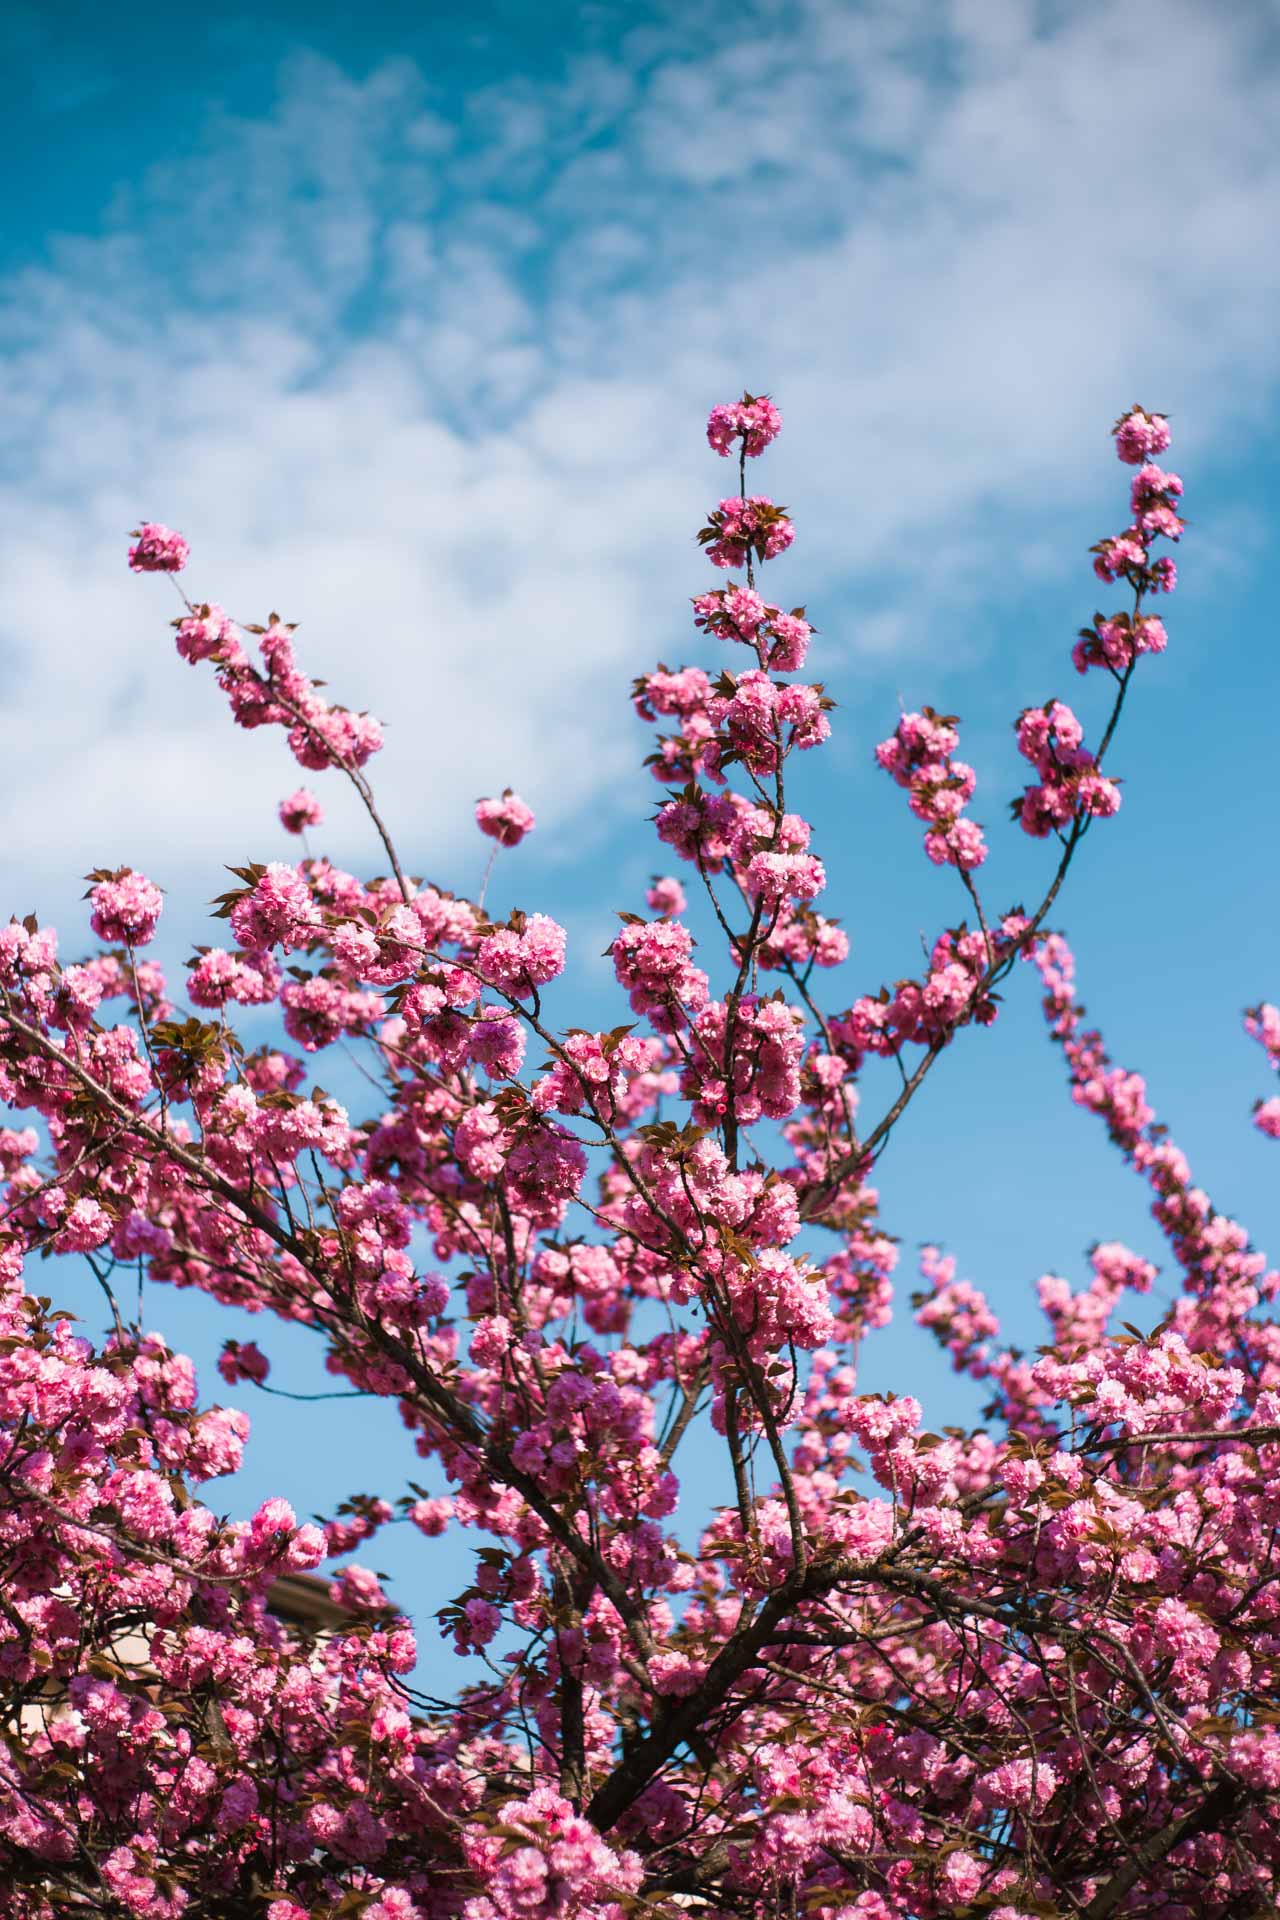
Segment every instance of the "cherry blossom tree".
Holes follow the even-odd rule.
[[[1135,406],[1113,430],[1132,477],[1127,525],[1094,548],[1094,573],[1127,601],[1084,627],[1073,665],[1108,701],[1096,734],[1056,697],[1016,718],[1018,828],[1048,844],[1035,910],[1006,910],[985,889],[989,854],[954,716],[907,712],[874,752],[921,824],[939,930],[919,975],[855,995],[819,986],[849,956],[809,825],[787,805],[788,762],[829,738],[833,702],[804,675],[814,634],[804,609],[772,603],[760,575],[794,541],[791,518],[746,479],[781,427],[774,402],[751,394],[710,414],[708,444],[738,472],[698,537],[721,581],[692,602],[710,666],[658,667],[635,683],[635,710],[656,727],[657,839],[686,876],[660,875],[611,943],[620,1023],[586,1031],[564,1003],[565,929],[537,909],[496,921],[475,901],[412,875],[369,785],[379,723],[332,703],[300,667],[286,621],[242,627],[216,604],[182,598],[177,653],[214,677],[240,726],[281,728],[300,767],[352,783],[387,877],[361,879],[317,855],[232,869],[227,944],[199,947],[175,990],[149,955],[164,896],[130,868],[90,875],[91,953],[61,960],[54,931],[16,919],[0,932],[0,1091],[18,1123],[1,1131],[0,1524],[0,1914],[423,1920],[617,1920],[636,1914],[887,1920],[1272,1914],[1280,1875],[1280,1327],[1269,1312],[1280,1278],[1198,1186],[1135,1075],[1113,1064],[1077,1001],[1071,952],[1048,918],[1087,836],[1121,806],[1110,755],[1134,679],[1168,644],[1157,598],[1174,588],[1181,480],[1161,467],[1168,422]],[[860,1347],[891,1316],[897,1245],[879,1221],[874,1169],[931,1073],[960,1067],[1018,969],[1038,989],[1072,1089],[1146,1186],[1179,1283],[1172,1311],[1150,1332],[1112,1327],[1123,1296],[1148,1292],[1156,1270],[1121,1244],[1095,1246],[1087,1286],[1040,1280],[1046,1344],[1035,1358],[1008,1347],[987,1301],[935,1247],[924,1252],[914,1317],[990,1397],[981,1429],[929,1432],[916,1398],[859,1391]],[[220,1520],[200,1488],[241,1461],[247,1416],[200,1400],[192,1367],[129,1314],[133,1273],[310,1329],[335,1380],[411,1431],[432,1483],[356,1495],[320,1527],[271,1498],[247,1521]],[[389,1524],[472,1541],[470,1583],[416,1632],[354,1555]],[[324,1635],[285,1625],[265,1604],[271,1580],[330,1559],[344,1624]],[[89,1263],[106,1303],[99,1347],[25,1277],[45,1253]],[[354,1051],[376,1090],[358,1119],[315,1085],[317,1054]],[[729,1504],[675,1521],[686,1457],[719,1449]],[[514,859],[535,818],[510,790],[476,808],[493,858]],[[226,1343],[219,1370],[241,1399],[271,1385],[268,1335]],[[155,523],[137,531],[130,566],[179,581],[187,541]],[[279,806],[291,834],[320,828],[320,803],[303,787]],[[1280,1014],[1265,1004],[1246,1021],[1278,1066]],[[273,1038],[251,1048],[237,1010],[276,1010]],[[1256,1122],[1280,1136],[1280,1100]]]

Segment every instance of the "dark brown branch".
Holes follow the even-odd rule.
[[[1176,1847],[1186,1840],[1224,1824],[1238,1811],[1246,1796],[1235,1782],[1222,1781],[1212,1789],[1199,1805],[1134,1849],[1132,1857],[1099,1890],[1084,1910],[1081,1920],[1106,1920],[1120,1910],[1129,1893]]]

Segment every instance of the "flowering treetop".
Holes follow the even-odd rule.
[[[685,875],[658,874],[609,947],[624,1017],[606,1032],[564,1019],[565,929],[536,908],[507,916],[410,874],[368,781],[379,723],[331,702],[299,664],[288,622],[241,626],[215,603],[187,599],[174,627],[181,659],[211,672],[241,727],[277,726],[303,769],[345,776],[366,808],[388,877],[361,878],[316,855],[232,868],[225,944],[199,947],[175,990],[148,956],[164,895],[131,869],[90,875],[91,953],[72,959],[31,919],[0,930],[0,1092],[23,1124],[4,1129],[0,1670],[8,1696],[0,1760],[0,1913],[418,1920],[618,1920],[632,1914],[895,1920],[1270,1912],[1278,1878],[1280,1330],[1264,1309],[1280,1285],[1239,1225],[1217,1213],[1154,1115],[1142,1079],[1113,1065],[1076,1001],[1071,951],[1046,922],[1084,838],[1122,802],[1109,754],[1135,673],[1168,639],[1151,601],[1174,588],[1181,480],[1160,468],[1168,422],[1134,407],[1114,430],[1133,475],[1127,525],[1095,547],[1095,573],[1129,598],[1085,627],[1071,658],[1109,689],[1100,729],[1054,697],[1015,720],[1027,778],[1013,818],[1054,848],[1033,910],[983,898],[990,852],[954,715],[908,712],[876,750],[956,892],[917,975],[820,1004],[819,978],[849,957],[811,827],[787,801],[788,761],[828,740],[833,702],[804,675],[814,632],[804,609],[770,601],[760,574],[795,538],[791,517],[745,480],[782,425],[768,396],[713,410],[707,440],[739,473],[698,537],[725,580],[692,601],[714,661],[641,676],[634,706],[656,728],[657,840]],[[1181,1289],[1153,1332],[1112,1331],[1121,1296],[1150,1291],[1155,1269],[1120,1244],[1097,1245],[1087,1286],[1041,1278],[1046,1344],[1036,1359],[1006,1347],[987,1299],[929,1247],[914,1313],[991,1396],[983,1428],[930,1432],[916,1398],[859,1392],[859,1348],[892,1312],[896,1244],[880,1224],[873,1171],[900,1118],[962,1029],[996,1019],[998,987],[1029,960],[1074,1092],[1147,1184]],[[117,1280],[132,1270],[312,1329],[344,1390],[391,1403],[443,1487],[357,1493],[321,1528],[270,1499],[246,1522],[219,1520],[197,1489],[240,1462],[246,1416],[200,1402],[190,1365],[128,1316]],[[451,1687],[437,1644],[419,1686],[415,1632],[353,1554],[391,1523],[474,1540],[473,1576],[438,1619],[447,1648],[479,1657]],[[24,1262],[41,1252],[79,1255],[102,1283],[111,1329],[98,1348],[24,1283]],[[318,1642],[270,1616],[270,1580],[331,1556],[351,1624]],[[729,1494],[688,1549],[672,1530],[686,1453],[716,1446]],[[340,1043],[358,1049],[377,1092],[357,1117],[315,1085],[316,1056]],[[510,790],[475,809],[496,858],[535,826]],[[135,571],[180,573],[187,542],[148,523],[128,555]],[[223,1350],[224,1381],[271,1391],[268,1334]],[[253,1049],[236,1030],[237,1009],[274,1007],[279,1034]],[[873,1056],[899,1069],[882,1111],[866,1114]],[[290,833],[321,823],[306,787],[280,803]],[[704,899],[717,939],[700,948],[685,918],[690,892]],[[1276,1065],[1280,1016],[1264,1005],[1247,1018]],[[146,1664],[115,1657],[142,1623]]]

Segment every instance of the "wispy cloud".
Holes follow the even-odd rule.
[[[828,643],[878,671],[984,592],[993,566],[1027,579],[1054,566],[1044,536],[1097,480],[1099,426],[1134,396],[1182,413],[1184,445],[1241,427],[1275,392],[1280,73],[1261,9],[1132,4],[1046,10],[1012,0],[893,4],[756,6],[722,45],[689,16],[656,20],[539,84],[507,81],[449,100],[403,58],[358,81],[310,54],[284,65],[276,110],[256,123],[211,116],[194,156],[121,186],[102,233],[63,239],[9,289],[0,516],[3,795],[0,825],[24,904],[51,899],[50,873],[129,856],[200,890],[217,856],[262,849],[272,800],[292,782],[277,741],[231,734],[210,683],[171,655],[162,585],[123,571],[124,534],[144,514],[182,525],[194,544],[191,587],[251,619],[275,606],[299,621],[307,665],[392,723],[378,778],[415,863],[445,859],[479,790],[516,782],[569,848],[584,810],[605,823],[619,770],[635,753],[621,686],[630,672],[688,645],[681,600],[701,583],[687,535],[719,477],[696,442],[700,414],[744,379],[778,393],[789,422],[769,483],[803,512],[804,554],[779,565],[779,591],[825,592]]]

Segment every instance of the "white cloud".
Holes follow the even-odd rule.
[[[446,860],[477,792],[511,780],[538,806],[550,852],[577,849],[584,809],[603,832],[619,770],[638,755],[624,690],[632,671],[693,646],[682,605],[702,577],[689,539],[702,506],[732,479],[698,444],[703,411],[745,380],[779,394],[789,427],[762,483],[800,510],[802,546],[778,568],[779,593],[810,598],[833,647],[883,666],[1009,573],[1036,576],[1062,504],[1097,497],[1100,533],[1120,495],[1102,443],[1112,414],[1135,396],[1171,407],[1192,450],[1238,422],[1274,382],[1280,158],[1274,146],[1280,79],[1251,8],[1077,6],[1042,28],[1030,4],[958,4],[758,8],[730,44],[650,29],[621,61],[581,60],[548,86],[495,86],[455,110],[404,60],[357,84],[313,56],[292,63],[269,121],[213,123],[198,158],[121,190],[106,233],[56,245],[47,268],[12,286],[0,519],[3,834],[19,905],[66,897],[55,875],[127,856],[203,896],[218,862],[271,845],[270,804],[295,781],[281,741],[233,732],[210,679],[172,656],[164,585],[124,572],[124,534],[144,514],[182,526],[194,544],[189,585],[250,619],[274,606],[301,622],[303,659],[345,699],[391,722],[377,781],[415,867]],[[359,858],[355,817],[339,808],[339,844]],[[864,621],[850,588],[860,574],[873,590]]]

